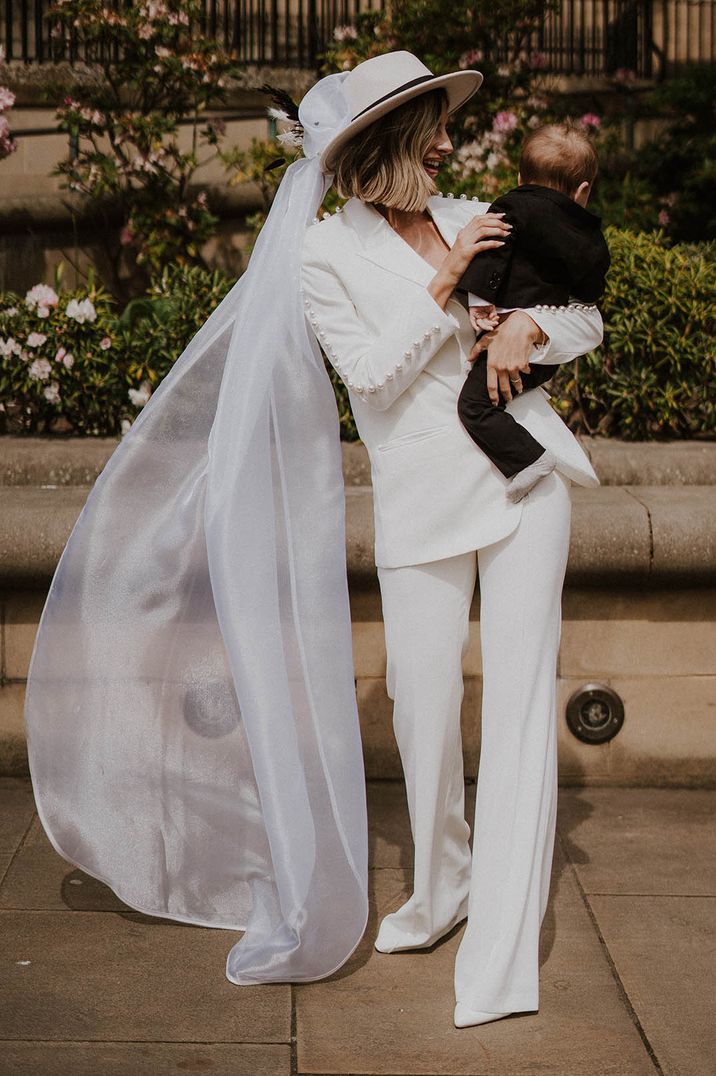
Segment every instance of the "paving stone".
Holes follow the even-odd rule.
[[[601,930],[627,994],[666,1076],[713,1076],[716,1053],[716,1024],[713,1011],[713,1000],[716,995],[716,968],[713,957],[716,940],[716,898],[700,898],[608,896],[589,897]]]
[[[241,937],[237,932],[189,926],[136,913],[0,912],[0,1039],[125,1041],[289,1043],[290,1039],[291,991],[289,984],[265,984],[255,987],[236,987],[225,978],[225,960],[230,947]]]
[[[57,853],[46,836],[39,818],[35,817],[21,849],[15,857],[0,887],[0,909],[71,911],[111,911],[132,910],[108,886],[72,865]]]
[[[569,868],[558,850],[555,859],[552,892],[542,931],[541,1011],[518,1015],[479,1027],[456,1029],[453,1024],[455,955],[465,925],[461,925],[429,950],[383,955],[372,948],[380,918],[408,898],[411,872],[385,868],[371,871],[371,915],[364,939],[347,964],[330,979],[295,987],[299,1074],[383,1074],[473,1076],[484,1074],[512,1076],[538,1072],[563,1076],[653,1076],[654,1069],[634,1024],[629,1017]]]
[[[29,827],[35,811],[35,805],[31,786],[29,780],[17,778],[0,778],[0,882]]]
[[[214,1076],[289,1076],[291,1069],[290,1045],[156,1043],[55,1043],[3,1042],[0,1051],[0,1076],[84,1076],[176,1076],[176,1072],[209,1073]]]
[[[560,790],[558,806],[558,827],[566,851],[587,893],[716,896],[716,830],[713,821],[716,811],[716,791],[679,789],[585,788]]]

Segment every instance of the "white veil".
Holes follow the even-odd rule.
[[[59,854],[109,885],[129,906],[152,915],[246,932],[228,954],[226,977],[238,984],[319,979],[343,965],[363,935],[367,918],[367,826],[363,762],[355,694],[345,551],[343,486],[337,405],[319,349],[305,319],[299,278],[302,238],[333,178],[319,170],[319,151],[350,119],[339,73],[320,80],[300,102],[305,156],[288,167],[244,274],[189,344],[114,452],[95,484],[58,564],[41,618],[29,670],[25,711],[31,774],[41,822]]]

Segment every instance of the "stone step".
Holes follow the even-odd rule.
[[[626,442],[613,439],[578,437],[604,485],[716,485],[716,441]],[[108,437],[20,437],[0,436],[0,485],[91,485],[117,446],[119,440]],[[347,486],[370,485],[370,468],[366,448],[361,442],[347,443],[342,444],[345,482]]]
[[[596,585],[604,583],[647,584],[699,583],[703,585],[716,583],[716,486],[637,486],[584,488],[573,486],[573,522],[566,583]],[[60,485],[52,487],[0,486],[0,586],[5,589],[49,584],[64,546],[89,493],[88,486]],[[353,585],[363,587],[377,585],[373,555],[374,531],[371,487],[350,485],[346,491],[347,556],[349,579]]]

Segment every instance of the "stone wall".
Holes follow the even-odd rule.
[[[573,488],[573,523],[559,664],[559,751],[561,784],[706,785],[716,783],[716,486],[716,444],[635,445],[584,441],[604,484],[597,490]],[[25,681],[37,625],[52,572],[93,480],[117,443],[111,439],[4,439],[0,480],[0,773],[23,773],[27,766],[22,713]],[[344,470],[347,494],[348,560],[356,678],[367,774],[371,777],[400,778],[401,767],[392,731],[391,703],[385,689],[385,655],[379,593],[372,558],[372,504],[363,445],[344,445]],[[586,744],[576,739],[565,722],[565,704],[573,692],[594,681],[612,687],[625,703],[625,722],[617,737],[604,744]],[[479,758],[481,686],[478,592],[472,605],[470,645],[464,663],[465,688],[462,721],[466,776],[475,777]],[[626,477],[630,485],[610,484]],[[660,477],[673,484],[657,485]]]

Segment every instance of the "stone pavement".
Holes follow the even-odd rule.
[[[224,978],[225,955],[238,935],[149,917],[126,908],[109,889],[56,856],[39,825],[28,780],[7,778],[0,781],[0,1069],[2,1076],[164,1076],[170,1073],[209,1073],[213,1076],[288,1076],[292,1074],[393,1074],[451,1076],[546,1074],[550,1076],[648,1076],[712,1076],[716,1070],[716,969],[713,957],[716,922],[715,792],[704,789],[560,788],[559,821],[550,902],[542,930],[540,1011],[460,1030],[453,1027],[453,964],[464,923],[429,950],[390,955],[377,953],[372,946],[380,917],[404,902],[410,890],[411,845],[403,785],[391,782],[370,782],[371,915],[365,937],[351,959],[331,978],[312,984],[235,987]],[[472,820],[475,785],[467,785],[468,821]]]

